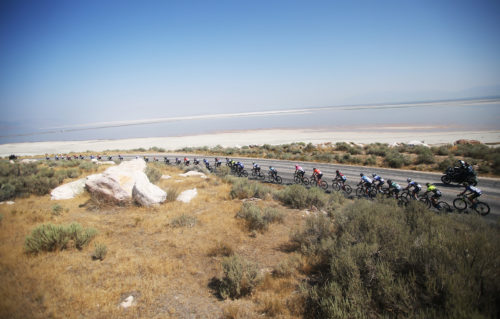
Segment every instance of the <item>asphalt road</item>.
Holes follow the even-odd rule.
[[[337,169],[341,171],[347,178],[347,182],[353,189],[353,193],[359,180],[361,171],[370,177],[372,173],[376,173],[386,180],[391,179],[399,184],[404,188],[407,184],[406,180],[409,177],[418,182],[425,189],[425,183],[429,182],[434,184],[441,191],[443,195],[441,199],[447,202],[453,207],[452,202],[458,193],[463,191],[464,187],[453,185],[446,185],[442,183],[440,179],[442,174],[438,173],[424,172],[395,169],[345,165],[304,162],[268,159],[258,159],[238,157],[232,157],[231,159],[242,162],[251,176],[252,161],[260,165],[263,173],[267,176],[267,171],[270,165],[274,167],[278,170],[278,175],[282,177],[284,184],[288,184],[293,183],[293,176],[295,169],[295,163],[301,165],[306,172],[305,176],[310,177],[314,166],[323,172],[323,180],[327,181],[329,186],[328,190],[332,190],[331,185]],[[497,222],[500,216],[500,179],[479,177],[479,182],[477,186],[483,191],[480,200],[489,204],[491,209],[490,214],[484,217],[489,220]],[[195,157],[200,161],[200,165],[204,165],[202,161],[205,157],[213,166],[215,156],[206,156],[177,153],[179,154],[171,153],[168,154],[162,153],[160,154],[148,154],[147,156],[151,161],[155,156],[162,163],[165,156],[174,164],[176,157],[183,159],[186,155],[192,162]],[[130,155],[123,155],[125,160],[134,158],[138,155]],[[224,166],[225,164],[225,157],[220,157]]]

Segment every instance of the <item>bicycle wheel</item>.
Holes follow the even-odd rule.
[[[453,200],[453,205],[456,209],[461,210],[461,211],[466,209],[467,208],[467,204],[465,200],[462,198],[457,198]]]
[[[368,192],[368,196],[373,199],[374,198],[377,196],[377,192],[378,193],[376,188],[370,188],[366,191]]]
[[[282,178],[280,176],[276,176],[276,181],[278,184],[282,184]]]
[[[344,184],[344,191],[348,194],[350,194],[352,191],[352,187],[348,185]]]
[[[294,178],[294,183],[297,184],[301,183],[301,178],[297,175],[295,175]]]
[[[451,206],[447,203],[443,201],[441,201],[437,203],[435,207],[441,212],[450,212],[452,211]]]
[[[328,186],[328,183],[325,181],[321,181],[319,184],[319,185],[323,190],[327,190]]]
[[[490,212],[490,208],[489,205],[483,202],[477,202],[474,208],[475,211],[482,216],[486,216]]]
[[[332,181],[332,189],[336,191],[340,191],[341,187],[340,184],[334,181]]]
[[[428,197],[423,197],[418,200],[423,203],[427,208],[430,208],[431,206],[431,202]]]
[[[441,178],[441,181],[445,184],[447,185],[451,183],[452,182],[451,178],[447,175],[443,175]]]
[[[309,179],[307,177],[303,177],[302,182],[303,185],[305,186],[309,185]]]
[[[355,192],[356,196],[360,197],[365,195],[365,193],[364,188],[358,187]]]
[[[241,174],[242,176],[247,177],[248,177],[248,172],[245,170],[243,170]]]
[[[397,202],[398,206],[402,207],[406,207],[409,203],[409,200],[405,197],[399,197]]]

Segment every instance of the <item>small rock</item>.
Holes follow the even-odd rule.
[[[128,308],[134,305],[134,297],[131,295],[124,300],[124,301],[120,303],[120,307],[124,308]]]
[[[169,179],[172,177],[168,175],[163,175],[162,174],[161,179]]]
[[[194,189],[186,190],[180,193],[177,198],[176,200],[179,201],[186,203],[189,203],[193,198],[197,196],[197,190],[195,187]]]
[[[13,205],[16,203],[13,201],[6,201],[6,204],[9,205]]]
[[[28,163],[37,162],[37,160],[35,159],[24,159],[20,161],[22,162],[20,163]]]
[[[206,178],[208,177],[204,174],[200,172],[194,171],[190,171],[188,172],[183,174],[179,174],[179,176],[183,177],[198,176],[201,178]]]

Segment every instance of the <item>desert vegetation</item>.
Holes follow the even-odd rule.
[[[263,184],[221,173],[206,178],[178,176],[184,172],[177,167],[149,164],[148,176],[170,175],[169,179],[158,178],[155,184],[166,191],[169,200],[158,206],[149,207],[104,205],[91,207],[89,195],[85,193],[74,199],[54,203],[49,196],[32,193],[17,198],[14,206],[0,205],[0,275],[4,284],[0,287],[0,317],[16,318],[137,317],[160,318],[170,317],[239,318],[271,317],[290,318],[416,317],[429,318],[494,318],[499,314],[500,279],[498,273],[500,241],[499,227],[474,216],[453,214],[438,215],[415,203],[403,208],[390,199],[376,201],[348,200],[339,193],[327,194],[317,188]],[[198,188],[198,196],[188,204],[174,200],[181,191]],[[133,295],[135,305],[124,310],[119,303]],[[68,168],[53,166],[54,170]]]

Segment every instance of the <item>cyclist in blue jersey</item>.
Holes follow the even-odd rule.
[[[379,191],[380,191],[383,184],[385,183],[384,179],[380,177],[380,176],[375,173],[372,174],[373,178],[373,181],[374,185],[378,192]]]
[[[472,203],[475,205],[477,201],[475,200],[482,195],[482,191],[478,188],[468,184],[469,183],[464,183],[464,187],[465,187],[464,191],[459,194],[460,195],[465,195],[470,201]]]
[[[422,187],[422,186],[415,181],[414,180],[413,182],[411,178],[408,178],[407,181],[408,183],[407,187],[403,188],[406,190],[410,190],[411,188],[411,196],[415,199],[417,199],[417,196],[420,191],[421,191]]]

